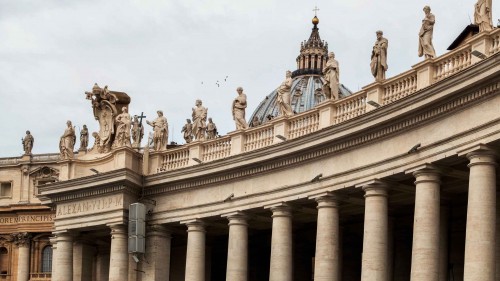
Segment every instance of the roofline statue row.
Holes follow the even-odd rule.
[[[144,133],[142,122],[143,115],[131,117],[128,107],[132,99],[124,92],[109,91],[108,86],[101,88],[95,83],[91,92],[86,92],[86,98],[91,101],[94,116],[99,124],[99,131],[91,133],[95,139],[93,148],[87,152],[92,153],[106,153],[115,148],[128,147],[139,149]],[[323,75],[323,87],[317,90],[327,98],[335,100],[340,99],[339,63],[335,58],[334,52],[328,52],[328,44],[321,40],[318,27],[319,21],[316,15],[317,7],[312,22],[314,26],[309,39],[301,43],[300,53],[297,59],[297,70],[293,72],[287,70],[285,79],[277,89],[276,105],[280,116],[289,117],[296,113],[292,110],[291,92],[294,76],[309,75]],[[218,137],[217,128],[210,117],[206,123],[208,109],[202,106],[202,102],[199,98],[192,110],[192,120],[188,119],[182,130],[186,143],[190,143],[193,139],[201,141]],[[424,6],[423,10],[425,14],[418,36],[418,56],[426,59],[435,59],[436,53],[433,44],[433,31],[436,20],[429,6]],[[383,35],[383,31],[379,30],[376,34],[377,38],[372,49],[370,65],[371,71],[376,83],[386,80],[388,49],[388,41]],[[168,123],[161,110],[157,110],[158,117],[152,121],[146,121],[153,129],[152,143],[155,151],[162,151],[167,148],[168,136]],[[474,6],[474,22],[479,28],[480,32],[493,30],[492,15],[492,0],[478,0]],[[244,130],[250,128],[244,116],[247,105],[247,97],[241,86],[236,89],[238,94],[232,102],[231,110],[236,130]],[[65,160],[74,158],[74,147],[76,140],[75,129],[72,125],[71,121],[67,121],[67,127],[59,142],[60,154],[60,159]],[[25,155],[31,155],[34,143],[34,136],[27,129],[25,137],[21,139]],[[85,124],[80,133],[80,145],[79,152],[86,152],[89,141],[89,132]],[[261,124],[260,120],[255,115],[251,123],[251,128]],[[267,115],[269,120],[275,116]]]

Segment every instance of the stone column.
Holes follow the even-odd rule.
[[[440,249],[439,260],[439,281],[448,281],[448,230],[449,208],[447,205],[441,205],[440,218],[440,238],[439,245]]]
[[[55,259],[51,267],[56,268],[57,273],[55,278],[52,278],[52,281],[67,281],[73,279],[73,235],[67,232],[56,233],[57,239],[57,250],[56,261]]]
[[[73,246],[73,281],[79,281],[92,280],[93,257],[95,253],[95,249],[93,245],[89,244],[92,242],[77,238],[75,239]]]
[[[147,227],[146,238],[146,260],[149,262],[141,263],[144,273],[142,281],[169,281],[170,271],[171,234],[165,226],[159,225],[152,225]]]
[[[110,246],[106,244],[103,244],[99,245],[97,254],[96,259],[96,281],[108,281],[109,277],[110,254]]]
[[[226,281],[246,281],[248,278],[248,229],[247,216],[241,212],[236,212],[230,214],[224,215],[229,221],[228,255],[227,260]]]
[[[51,278],[52,280],[56,280],[56,269],[55,262],[57,259],[57,237],[55,236],[51,236],[49,239],[50,243],[52,247],[52,261],[51,274]]]
[[[17,281],[28,281],[30,278],[30,250],[31,234],[25,232],[23,233],[19,233],[13,234],[14,238],[14,244],[18,246],[18,256],[17,277]]]
[[[110,254],[109,277],[109,281],[124,281],[128,280],[128,265],[129,265],[127,229],[125,225],[110,225],[111,231],[111,247]]]
[[[426,165],[413,173],[416,179],[415,183],[416,187],[413,232],[412,254],[411,277],[410,281],[438,281],[439,275],[439,237],[440,229],[439,225],[440,217],[440,177],[439,172],[431,167]]]
[[[365,208],[364,231],[362,261],[362,270],[361,281],[387,281],[388,275],[387,269],[388,245],[388,210],[387,185],[379,181],[372,181],[361,186],[365,192]]]
[[[192,221],[186,222],[188,235],[187,248],[186,258],[185,279],[187,281],[205,281],[205,247],[206,233],[205,226],[203,222],[199,220],[194,220]]]
[[[470,161],[468,166],[470,170],[468,197],[466,235],[464,266],[464,281],[494,281],[495,275],[495,249],[496,243],[495,239],[496,213],[496,154],[492,151],[481,145],[482,149],[465,154]]]
[[[270,276],[269,281],[288,281],[293,280],[292,246],[292,219],[291,208],[285,203],[269,207],[273,214],[271,249],[270,266]]]
[[[314,280],[317,281],[339,281],[340,261],[339,225],[339,213],[337,200],[333,194],[330,193],[316,198],[318,211],[317,226],[316,248],[315,257]]]

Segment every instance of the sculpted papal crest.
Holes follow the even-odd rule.
[[[86,92],[87,99],[91,100],[94,116],[99,124],[99,130],[98,134],[100,142],[100,147],[102,147],[103,152],[109,152],[113,143],[115,137],[116,127],[115,117],[122,113],[122,108],[129,106],[130,98],[126,93],[113,91],[109,91],[107,86],[100,88],[96,83],[91,92]]]

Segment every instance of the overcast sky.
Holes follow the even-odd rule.
[[[132,99],[129,110],[132,115],[143,112],[149,120],[154,118],[158,109],[163,110],[169,122],[169,141],[184,142],[180,131],[196,100],[201,98],[222,135],[235,129],[230,108],[237,86],[242,86],[248,98],[247,119],[260,101],[281,83],[287,70],[295,70],[301,41],[308,39],[312,26],[313,8],[318,5],[319,30],[321,38],[329,43],[329,50],[335,52],[340,65],[340,81],[354,92],[373,81],[369,67],[370,54],[375,38],[375,31],[381,29],[389,41],[388,78],[406,70],[423,59],[417,56],[418,32],[424,15],[422,8],[429,4],[435,16],[434,43],[437,54],[441,55],[472,19],[475,0],[345,0],[287,1],[253,0],[249,1],[221,0],[205,1],[199,0],[163,1],[143,0],[132,1],[116,0],[97,1],[27,0],[0,0],[0,128],[1,134],[0,157],[19,156],[23,153],[21,142],[26,130],[30,130],[35,138],[33,154],[58,152],[58,144],[67,120],[73,121],[78,135],[83,123],[88,125],[90,132],[99,130],[89,102],[83,92],[90,91],[95,81],[102,87],[107,84],[110,90],[127,92]],[[500,15],[496,0],[493,4],[493,17],[495,26]],[[219,88],[216,84],[217,80],[222,81]],[[146,125],[146,134],[152,128]]]

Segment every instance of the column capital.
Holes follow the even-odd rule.
[[[272,217],[291,217],[292,215],[292,209],[290,205],[286,203],[279,203],[277,204],[266,206],[263,208],[268,209],[273,213]]]
[[[338,206],[339,196],[332,192],[326,192],[317,195],[311,196],[310,195],[309,199],[314,199],[317,203],[317,209],[324,208],[337,208]]]
[[[441,183],[440,177],[444,172],[439,167],[429,164],[426,163],[405,171],[406,175],[412,173],[416,180],[415,183],[416,184],[427,182],[431,182],[439,184]]]
[[[114,236],[127,236],[127,227],[123,224],[115,224],[111,225],[107,225],[111,230],[110,234],[112,239],[116,237]]]
[[[192,219],[194,220],[182,221],[179,223],[184,224],[187,226],[187,232],[201,232],[205,233],[206,232],[205,225],[206,225],[205,222],[199,219]]]
[[[243,212],[239,211],[238,211],[230,213],[221,215],[221,217],[224,217],[228,219],[229,221],[229,226],[234,225],[243,225],[248,226],[247,220],[249,219],[248,215]]]
[[[31,240],[32,236],[31,233],[26,232],[23,232],[19,233],[15,233],[11,234],[11,235],[13,239],[13,243],[19,247],[29,247]]]
[[[378,179],[375,179],[356,185],[357,188],[362,188],[365,192],[365,198],[367,197],[378,196],[387,197],[388,194],[389,184],[385,182]]]
[[[492,148],[484,144],[480,144],[461,150],[457,152],[458,156],[466,156],[471,162],[472,164],[473,160],[482,160],[477,158],[483,158],[484,162],[485,163],[480,163],[483,164],[489,164],[486,162],[492,162],[490,163],[496,165],[496,158],[498,157],[498,153]],[[479,162],[483,162],[483,161],[476,161]]]

